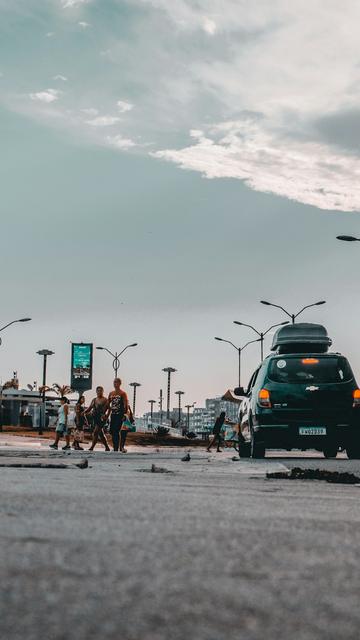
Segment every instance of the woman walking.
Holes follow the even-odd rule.
[[[222,440],[221,431],[223,427],[225,420],[226,413],[223,410],[217,418],[214,425],[213,430],[213,438],[206,450],[210,452],[211,447],[216,443],[217,445],[217,452],[221,452],[220,448]]]
[[[129,405],[127,395],[125,391],[121,389],[121,379],[117,378],[114,381],[114,390],[109,395],[108,402],[109,404],[107,412],[107,419],[110,415],[110,431],[112,438],[114,451],[118,451],[120,442],[120,432],[124,417],[128,410]]]
[[[84,429],[86,422],[87,424],[85,413],[85,397],[81,395],[78,401],[75,406],[75,428],[73,436],[73,448],[76,450],[83,450],[83,447],[80,446],[80,442],[81,442],[84,436]]]
[[[94,424],[92,443],[88,451],[93,451],[99,439],[104,446],[106,451],[110,451],[104,430],[106,419],[106,415],[108,408],[108,401],[104,395],[104,390],[102,386],[98,386],[96,389],[96,397],[91,402],[90,406],[85,412],[85,420],[88,413],[92,413]]]
[[[57,424],[55,431],[55,440],[53,444],[48,447],[56,450],[58,449],[58,444],[62,436],[65,436],[66,445],[61,449],[65,450],[70,449],[70,431],[68,426],[69,402],[65,396],[60,399],[60,406],[58,411],[58,415]]]

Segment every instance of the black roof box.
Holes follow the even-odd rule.
[[[280,353],[304,353],[308,352],[325,353],[331,345],[332,341],[328,336],[326,328],[322,325],[309,323],[296,323],[283,326],[278,329],[274,335],[271,350]]]

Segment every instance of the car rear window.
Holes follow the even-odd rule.
[[[272,360],[270,365],[268,374],[270,379],[277,382],[290,383],[306,383],[310,382],[319,383],[333,383],[349,381],[354,377],[347,359],[343,357],[331,357],[303,356],[298,358],[291,357],[283,357]]]

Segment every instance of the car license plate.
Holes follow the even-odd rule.
[[[299,435],[320,436],[326,436],[327,432],[326,427],[299,427]]]

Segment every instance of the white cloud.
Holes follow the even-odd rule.
[[[105,116],[98,116],[91,120],[88,120],[87,123],[88,124],[94,127],[106,127],[111,126],[115,124],[120,120],[119,118],[114,116],[107,115]]]
[[[217,30],[217,26],[215,21],[209,18],[205,18],[203,22],[203,30],[210,35],[214,35]]]
[[[107,136],[106,141],[112,146],[114,146],[119,149],[126,150],[136,146],[136,144],[133,140],[129,138],[125,138],[120,135],[115,135],[117,136]]]
[[[61,94],[60,90],[52,89],[51,88],[44,91],[37,92],[29,94],[30,98],[35,101],[38,101],[46,103],[50,103],[54,102],[59,99],[59,98]]]
[[[125,101],[119,100],[118,102],[117,100],[117,105],[121,113],[124,113],[132,110],[134,105],[130,103]]]
[[[61,0],[62,7],[65,8],[71,8],[75,7],[80,6],[83,4],[85,4],[91,1],[92,0]]]
[[[78,25],[84,29],[86,29],[90,27],[91,26],[90,23],[89,23],[85,21],[80,21],[79,20]]]
[[[156,157],[172,161],[182,168],[197,171],[207,178],[233,178],[242,180],[252,189],[274,194],[324,209],[353,211],[360,210],[360,157],[338,153],[325,144],[296,140],[278,135],[267,129],[263,121],[246,118],[240,121],[223,123],[211,128],[206,136],[192,136],[198,138],[197,143],[178,150],[164,150],[150,154]]]
[[[89,116],[97,116],[99,112],[98,111],[96,108],[85,108],[81,109],[82,112]]]
[[[53,32],[47,32],[46,35],[46,37],[50,38],[54,36],[56,34]]]
[[[59,80],[63,82],[67,82],[68,78],[60,74],[53,76],[54,81],[55,80]]]

